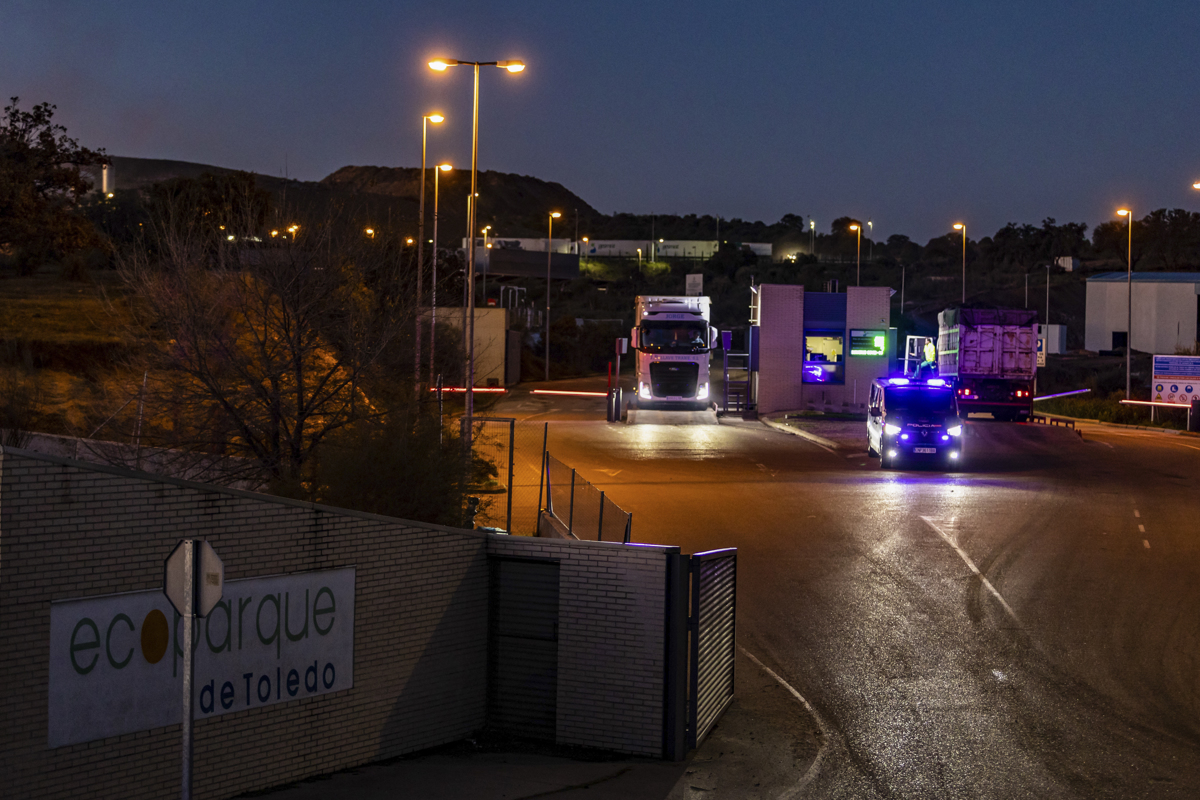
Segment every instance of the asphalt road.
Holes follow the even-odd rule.
[[[687,553],[734,545],[739,548],[738,634],[740,643],[809,700],[825,733],[826,748],[801,795],[816,797],[1200,797],[1200,613],[1200,439],[1092,427],[1081,438],[1066,429],[976,421],[968,425],[964,472],[883,471],[863,453],[831,449],[752,423],[709,425],[615,425],[583,420],[593,415],[581,400],[578,407],[522,408],[521,416],[552,419],[549,449],[634,514],[634,539],[681,545]]]

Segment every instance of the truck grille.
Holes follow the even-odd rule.
[[[652,393],[653,397],[681,397],[688,398],[695,397],[698,380],[698,371],[699,365],[693,362],[656,362],[649,365]]]

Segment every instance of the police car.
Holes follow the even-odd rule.
[[[867,433],[869,455],[878,457],[882,468],[887,469],[903,464],[934,463],[950,469],[962,461],[963,420],[958,413],[954,392],[948,381],[939,378],[921,379],[898,377],[877,379],[873,382],[868,402]]]

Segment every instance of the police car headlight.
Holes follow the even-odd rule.
[[[893,424],[885,424],[884,429],[885,433],[889,435],[896,435],[900,433],[902,429],[898,426]]]
[[[698,388],[697,395],[697,399],[707,399],[709,395],[709,384],[703,384]]]
[[[651,399],[651,390],[649,386],[645,384],[641,384],[639,390],[639,398],[644,399]]]
[[[960,436],[962,433],[962,425],[955,425],[947,428],[947,433],[952,436]]]

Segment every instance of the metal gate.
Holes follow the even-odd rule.
[[[530,559],[492,558],[491,562],[492,578],[489,633],[488,725],[493,729],[535,739],[555,741],[556,727],[559,581],[558,562]]]
[[[691,555],[690,563],[690,581],[691,597],[689,619],[690,644],[688,686],[688,746],[693,749],[700,744],[732,700],[734,693],[735,620],[736,600],[736,547]]]

